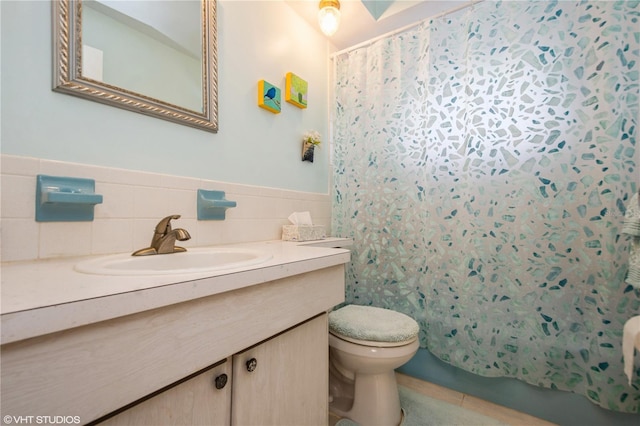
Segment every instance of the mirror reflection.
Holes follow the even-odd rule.
[[[82,9],[82,76],[138,93],[202,113],[202,54],[200,1],[131,1],[85,0]]]
[[[215,1],[184,0],[132,1],[104,0],[62,0],[54,2],[54,90],[215,132],[217,128],[217,75]]]

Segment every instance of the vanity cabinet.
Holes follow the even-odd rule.
[[[330,257],[323,263],[338,262],[307,272],[297,272],[303,264],[286,264],[267,271],[248,272],[246,276],[255,281],[280,275],[277,279],[265,279],[257,284],[44,335],[3,344],[1,378],[3,414],[15,416],[79,416],[81,424],[91,423],[127,406],[131,408],[110,419],[111,424],[171,424],[167,419],[176,419],[174,424],[297,425],[327,423],[328,387],[328,344],[327,311],[344,301],[344,260],[339,256],[335,261]],[[217,285],[215,278],[176,284],[181,289]],[[230,377],[222,393],[217,392],[212,382],[220,371]],[[246,363],[254,357],[257,362],[254,372],[246,371]],[[156,290],[154,298],[174,289],[167,286]],[[135,406],[131,404],[155,393],[155,397]],[[131,294],[131,300],[149,296],[142,292]],[[209,371],[205,369],[220,360],[228,360]]]
[[[105,420],[95,423],[105,426],[176,425],[211,426],[234,425],[238,426],[257,425],[318,425],[327,423],[328,404],[327,315],[323,314],[220,362],[142,400],[115,412]]]
[[[326,424],[328,417],[328,330],[327,314],[324,314],[267,341],[233,356],[232,417],[232,426],[258,425],[319,425]]]
[[[231,364],[230,359],[215,364],[200,371],[180,382],[157,392],[142,400],[115,412],[114,415],[108,417],[103,421],[98,420],[95,424],[106,426],[132,426],[153,425],[176,426],[181,425],[204,426],[225,426],[230,424],[231,412]]]

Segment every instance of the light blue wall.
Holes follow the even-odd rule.
[[[218,1],[219,132],[215,134],[52,91],[51,4],[43,1],[1,1],[1,153],[145,171],[262,186],[322,193],[328,193],[328,123],[327,102],[329,44],[317,31],[300,18],[283,1]],[[308,109],[301,110],[283,101],[282,112],[276,115],[257,107],[257,81],[264,79],[284,90],[285,75],[290,70],[309,82]],[[316,153],[315,163],[301,162],[301,135],[310,129],[319,130],[326,144]]]

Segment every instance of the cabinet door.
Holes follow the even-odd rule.
[[[231,390],[231,362],[224,360],[196,373],[182,381],[156,393],[151,396],[124,408],[121,412],[103,421],[95,422],[101,425],[127,425],[134,426],[161,425],[165,426],[192,425],[210,426],[230,424]]]
[[[232,391],[232,424],[239,426],[293,425],[297,426],[326,424],[328,416],[328,330],[327,315],[323,314],[234,356],[233,361],[233,369],[234,381]]]

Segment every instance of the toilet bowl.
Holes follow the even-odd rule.
[[[418,336],[419,326],[413,319],[401,313],[386,309],[368,306],[348,305],[329,313],[329,338],[330,360],[329,385],[330,395],[330,411],[340,417],[347,418],[362,426],[377,425],[391,426],[400,424],[402,416],[397,385],[394,370],[411,359],[419,347]]]

